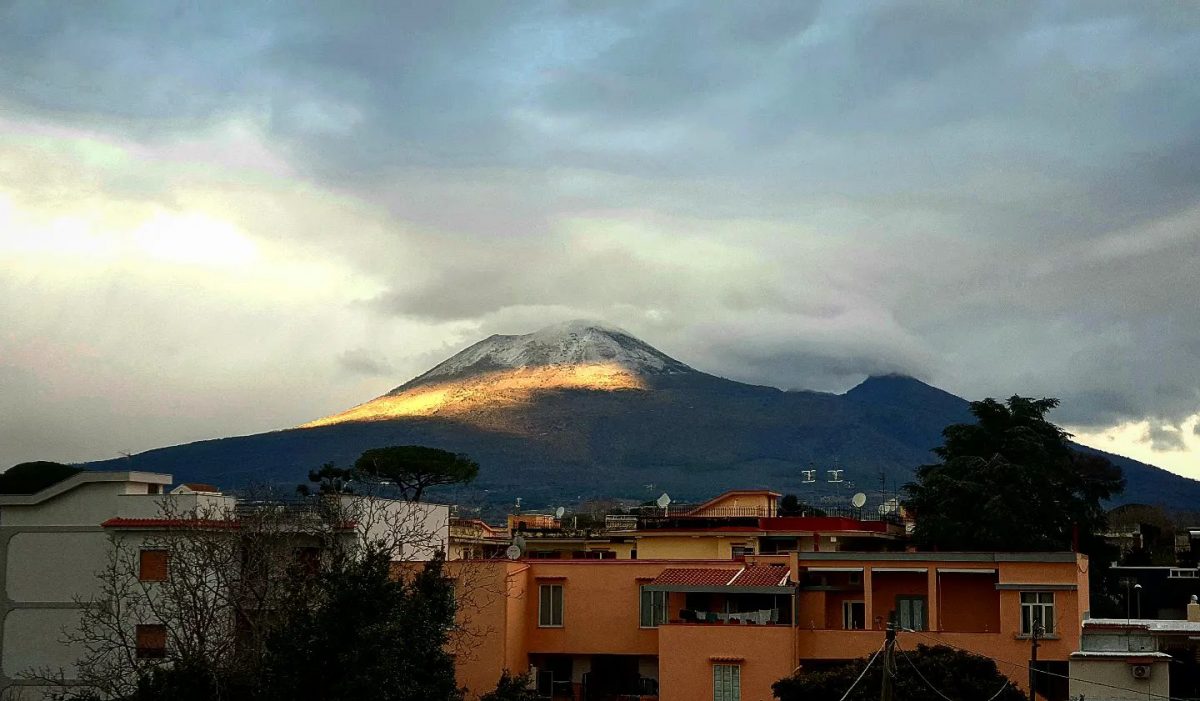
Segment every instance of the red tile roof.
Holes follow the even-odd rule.
[[[786,567],[775,565],[746,567],[736,570],[729,568],[667,568],[649,584],[656,585],[709,586],[756,587],[771,587],[785,584],[790,570]]]
[[[657,585],[716,586],[725,585],[738,574],[739,570],[728,568],[723,569],[705,568],[667,568],[650,584]]]
[[[789,568],[783,566],[771,565],[769,566],[752,566],[744,568],[731,583],[731,586],[779,586],[786,583],[786,579],[789,573]]]

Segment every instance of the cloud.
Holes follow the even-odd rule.
[[[246,407],[271,402],[270,428],[323,415],[378,394],[489,332],[520,333],[566,317],[599,317],[621,325],[698,369],[787,388],[846,389],[868,373],[908,372],[972,398],[1020,393],[1061,397],[1059,420],[1087,428],[1134,422],[1176,426],[1200,406],[1200,315],[1194,302],[1200,265],[1200,13],[1185,5],[848,3],[769,2],[746,8],[659,0],[611,4],[466,2],[353,7],[232,4],[204,8],[125,2],[73,6],[15,1],[0,8],[0,214],[6,336],[0,331],[1,365],[45,380],[59,370],[97,397],[163,381],[189,401],[186,432],[177,411],[131,445],[268,427]],[[113,407],[79,442],[139,411],[169,413],[147,388],[133,407]],[[35,340],[48,338],[65,352],[38,363]],[[305,381],[270,380],[268,357]],[[107,371],[88,381],[78,350]],[[75,246],[71,255],[43,250],[48,240]]]
[[[1144,435],[1143,441],[1149,443],[1152,449],[1161,451],[1184,450],[1186,446],[1185,438],[1177,426],[1149,425]]]

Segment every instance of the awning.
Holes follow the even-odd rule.
[[[743,567],[739,569],[725,568],[667,568],[644,588],[649,591],[680,592],[734,593],[787,594],[792,592],[793,588],[789,583],[789,569],[782,566],[773,565]]]

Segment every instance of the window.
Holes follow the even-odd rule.
[[[663,591],[647,591],[644,586],[641,591],[641,604],[640,627],[655,627],[666,623],[668,615],[667,611],[668,593]]]
[[[848,583],[851,585],[862,585],[863,581],[863,572],[851,572],[848,576]]]
[[[563,623],[563,588],[561,584],[542,584],[539,588],[539,627],[561,627]]]
[[[546,551],[534,551],[529,554],[530,559],[561,559],[561,553],[557,550],[548,550]]]
[[[753,545],[733,545],[731,549],[732,551],[732,556],[734,559],[743,558],[748,555],[755,555],[755,550]]]
[[[896,600],[896,607],[900,628],[918,631],[926,630],[926,597],[920,596],[899,596]]]
[[[847,630],[861,630],[865,629],[865,603],[862,601],[843,601],[843,628]]]
[[[153,582],[166,581],[168,574],[168,554],[166,550],[152,549],[144,549],[139,551],[139,580],[145,582]]]
[[[732,664],[715,664],[713,668],[713,701],[740,701],[740,665]]]
[[[164,658],[166,654],[166,629],[164,625],[158,624],[140,624],[135,627],[136,639],[136,654],[138,658],[146,659],[155,658]]]
[[[1055,631],[1054,598],[1053,592],[1021,592],[1020,596],[1022,617],[1021,626],[1021,635],[1032,635],[1036,625],[1040,624],[1043,635],[1052,635]]]

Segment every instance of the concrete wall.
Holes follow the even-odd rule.
[[[1131,663],[1122,659],[1075,659],[1070,662],[1070,680],[1069,693],[1072,698],[1082,697],[1087,701],[1146,701],[1155,697],[1166,699],[1169,695],[1169,660],[1159,660],[1149,664],[1151,671],[1150,680],[1137,680],[1131,675]]]

